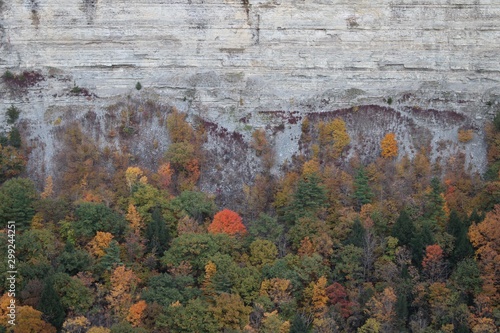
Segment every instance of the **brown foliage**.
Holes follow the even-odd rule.
[[[194,135],[194,131],[190,125],[186,120],[186,114],[181,113],[175,108],[173,108],[172,112],[167,118],[167,129],[169,133],[170,138],[174,144],[175,143],[191,141]]]
[[[464,143],[466,143],[470,141],[474,138],[474,131],[471,129],[459,129],[458,132],[458,138],[459,142]]]

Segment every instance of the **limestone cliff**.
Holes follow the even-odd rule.
[[[486,159],[481,128],[483,121],[495,111],[499,100],[500,70],[500,0],[241,0],[2,0],[0,26],[0,71],[34,70],[42,74],[44,80],[21,91],[1,83],[2,110],[12,103],[21,107],[31,138],[43,142],[46,150],[37,152],[49,165],[55,144],[52,127],[55,119],[80,119],[88,110],[103,118],[107,108],[123,95],[147,96],[241,133],[246,139],[253,128],[284,126],[274,136],[280,162],[296,152],[301,118],[306,113],[345,110],[357,105],[391,106],[391,116],[379,118],[351,121],[349,130],[354,137],[361,132],[372,139],[372,147],[386,131],[395,131],[409,154],[414,147],[407,128],[408,122],[427,130],[436,157],[441,143],[448,140],[456,143],[445,148],[450,152],[459,148],[465,151],[473,165],[481,169]],[[476,137],[469,145],[456,144],[457,129],[462,126],[476,129]],[[267,111],[297,112],[300,116],[290,122]],[[69,93],[75,85],[86,89],[86,94]],[[366,146],[366,142],[356,140],[353,148]],[[145,88],[139,93],[135,90],[136,81]],[[451,112],[459,117],[446,118],[446,114],[438,111]],[[436,110],[432,112],[414,112],[420,110]]]

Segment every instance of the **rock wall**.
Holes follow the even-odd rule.
[[[2,13],[2,44],[0,62],[1,68],[57,68],[71,74],[77,85],[87,87],[102,97],[126,93],[139,81],[145,86],[157,88],[161,94],[181,102],[199,103],[222,112],[227,110],[246,111],[296,108],[303,103],[313,110],[348,105],[369,99],[377,100],[408,91],[426,90],[425,100],[448,98],[448,102],[475,101],[497,87],[500,70],[500,0],[286,0],[82,0],[5,0]]]
[[[268,124],[270,118],[261,116],[263,111],[277,110],[307,112],[319,112],[370,104],[387,105],[386,101],[395,101],[391,106],[398,112],[414,106],[424,109],[451,110],[463,114],[477,124],[494,112],[500,99],[500,0],[151,0],[2,0],[0,25],[0,70],[39,70],[47,79],[23,94],[14,93],[2,85],[0,104],[27,104],[24,117],[43,124],[43,114],[55,108],[74,106],[102,110],[117,96],[135,94],[136,81],[157,98],[234,130],[243,131]],[[285,135],[277,138],[281,160],[290,156],[296,149],[297,126],[289,126]],[[86,88],[95,97],[73,97],[69,92],[74,85]],[[484,150],[484,145],[468,150]]]

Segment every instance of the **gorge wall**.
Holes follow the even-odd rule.
[[[356,135],[363,131],[375,147],[384,132],[395,131],[405,151],[411,153],[415,146],[407,131],[408,121],[428,132],[435,156],[442,141],[455,142],[444,150],[462,149],[471,163],[480,170],[484,166],[485,156],[482,123],[497,110],[500,96],[500,0],[492,0],[144,0],[3,0],[0,11],[0,71],[36,70],[43,74],[44,80],[20,93],[1,83],[1,106],[3,110],[13,103],[21,108],[32,138],[37,138],[45,143],[43,158],[49,165],[56,142],[51,133],[55,119],[61,118],[63,124],[70,109],[73,119],[78,119],[91,109],[99,117],[105,114],[108,106],[127,95],[137,98],[153,98],[238,132],[248,139],[253,128],[287,125],[273,136],[280,163],[297,151],[301,117],[306,113],[345,110],[358,105],[389,106],[395,120],[387,121],[371,115],[364,126],[354,120],[348,123],[354,146],[361,144]],[[465,146],[456,142],[457,130],[460,126],[476,130],[475,140]],[[301,115],[292,122],[267,111],[281,111]],[[90,94],[83,96],[69,93],[75,85],[87,89]],[[140,81],[144,89],[138,93],[134,87]],[[443,112],[449,112],[460,117],[448,117]]]

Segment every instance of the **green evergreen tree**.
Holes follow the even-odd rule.
[[[0,219],[5,223],[8,221],[16,221],[16,230],[22,231],[28,229],[30,226],[32,218],[35,212],[33,206],[35,201],[38,197],[38,194],[32,181],[25,178],[14,178],[6,181],[0,188]]]
[[[21,134],[20,134],[19,130],[15,127],[10,131],[9,136],[9,144],[12,146],[16,148],[20,148],[22,144]]]
[[[45,320],[52,324],[52,325],[58,329],[61,328],[66,316],[63,305],[62,305],[60,296],[59,296],[54,288],[52,276],[45,280],[44,288],[41,294],[40,303],[39,301],[40,306],[39,310],[44,313]]]
[[[406,293],[402,292],[403,293],[398,293],[396,304],[396,314],[398,318],[401,322],[403,327],[405,326],[408,318],[409,313],[408,308],[408,302]]]
[[[249,242],[250,242],[258,238],[262,239],[266,239],[277,243],[280,238],[283,234],[284,229],[283,225],[278,223],[276,218],[263,213],[261,213],[256,220],[251,223],[248,229],[251,240],[250,238]]]
[[[412,254],[414,262],[417,266],[420,266],[424,257],[426,247],[435,243],[433,234],[431,228],[428,223],[424,223],[421,228],[420,232],[416,233],[415,237],[411,241]]]
[[[285,221],[292,224],[302,217],[309,216],[313,216],[321,208],[325,206],[326,200],[326,195],[324,187],[320,183],[320,177],[316,174],[312,174],[306,179],[301,179],[298,183],[297,190],[294,195],[294,199],[290,206],[285,208]]]
[[[90,265],[92,261],[91,257],[88,252],[79,249],[75,249],[75,246],[71,242],[67,242],[63,251],[57,258],[58,267],[58,271],[67,273],[70,275],[74,275],[81,271],[86,270]]]
[[[154,207],[152,213],[152,220],[148,225],[146,231],[147,245],[147,251],[162,255],[167,248],[170,240],[170,235],[166,226],[166,222],[162,215],[159,207]]]
[[[112,269],[115,265],[117,265],[121,264],[120,253],[120,248],[118,243],[116,240],[112,240],[110,243],[109,247],[105,250],[105,254],[101,259],[98,266],[98,271],[104,271]]]
[[[357,247],[362,248],[364,245],[365,230],[361,223],[360,218],[355,218],[354,223],[350,233],[346,241],[346,245],[351,244]]]
[[[171,201],[171,205],[173,206],[174,210],[182,210],[186,212],[190,217],[196,220],[200,224],[204,222],[207,218],[211,219],[217,210],[214,199],[210,197],[206,194],[202,192],[192,191],[183,191],[181,194]]]
[[[309,330],[306,324],[301,315],[297,314],[296,314],[293,319],[290,329],[290,333],[307,333]]]
[[[443,190],[440,181],[437,177],[433,177],[431,181],[431,191],[426,197],[424,208],[424,213],[423,218],[428,221],[432,222],[432,228],[434,232],[440,229],[439,223],[446,221],[446,214],[444,210],[444,206],[445,202],[441,194],[442,194]]]
[[[358,169],[354,179],[354,197],[355,197],[358,209],[363,205],[370,203],[374,196],[372,191],[369,185],[369,180],[365,170],[363,166]]]
[[[485,214],[479,214],[477,210],[478,209],[474,209],[468,219],[468,224],[465,226],[469,227],[470,225],[479,223],[483,221],[485,216],[483,215]]]
[[[398,239],[400,245],[410,245],[412,240],[415,236],[415,227],[407,211],[403,210],[400,214],[393,227],[392,232],[392,236]]]
[[[11,105],[7,110],[6,114],[7,118],[7,122],[8,124],[12,124],[16,122],[19,117],[20,111],[18,108],[13,105]]]
[[[481,273],[477,263],[473,258],[468,258],[463,260],[458,263],[450,278],[450,281],[457,290],[461,292],[462,299],[467,302],[468,305],[473,305],[474,297],[476,295],[481,291],[482,287]]]
[[[465,258],[470,257],[474,254],[474,251],[472,245],[469,240],[467,233],[468,233],[468,227],[465,222],[465,221],[460,218],[454,209],[450,214],[448,225],[447,224],[448,233],[452,235],[455,239],[453,251],[451,255],[450,260],[454,265]]]

